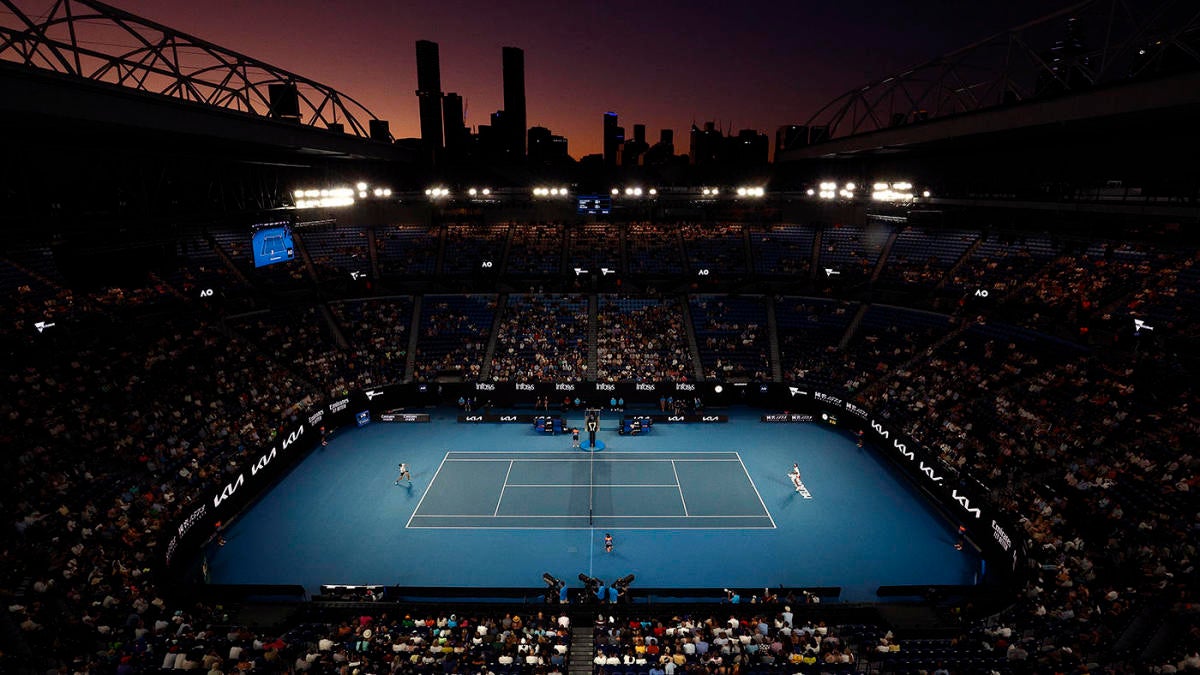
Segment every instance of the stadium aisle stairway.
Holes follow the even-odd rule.
[[[588,613],[583,611],[573,611],[571,618],[571,639],[567,675],[593,675],[592,657],[595,652],[594,639],[594,632]]]

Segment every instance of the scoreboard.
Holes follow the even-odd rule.
[[[577,197],[577,213],[585,215],[602,215],[611,213],[612,204],[612,200],[610,196],[598,195],[581,195]]]

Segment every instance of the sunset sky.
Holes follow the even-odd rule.
[[[633,123],[646,123],[651,143],[663,127],[675,129],[676,152],[687,152],[686,133],[692,122],[714,121],[726,129],[753,128],[773,136],[778,125],[804,122],[816,109],[848,90],[1043,15],[1065,4],[1054,0],[798,1],[617,1],[415,2],[284,0],[111,0],[110,4],[332,86],[360,101],[377,116],[388,120],[396,138],[419,136],[416,90],[415,41],[425,39],[440,43],[442,90],[464,96],[468,125],[486,124],[490,113],[502,107],[501,47],[516,46],[525,50],[528,122],[568,137],[572,157],[601,152],[602,113],[614,110],[630,135]]]

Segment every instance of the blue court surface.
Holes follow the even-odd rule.
[[[592,453],[448,452],[409,522],[407,527],[542,528],[663,529],[716,528],[774,528],[771,518],[738,453],[655,453],[607,452],[599,459]]]
[[[433,410],[431,424],[377,424],[342,431],[325,447],[318,447],[226,529],[227,546],[208,550],[212,583],[299,583],[315,594],[321,584],[381,584],[409,586],[541,587],[543,571],[570,582],[582,573],[608,580],[635,573],[635,587],[687,588],[841,586],[841,601],[872,602],[880,585],[976,583],[981,561],[973,554],[954,550],[956,524],[944,520],[887,461],[840,430],[816,424],[760,424],[761,411],[734,408],[726,425],[656,425],[652,434],[618,437],[615,415],[603,420],[599,437],[608,447],[594,454],[571,449],[570,437],[538,435],[526,424],[457,424],[455,410]],[[809,498],[796,491],[787,473],[798,462]],[[414,481],[395,484],[399,462],[409,463]],[[606,553],[601,542],[606,532],[614,535],[614,551]],[[582,424],[582,414],[567,415],[569,423]]]

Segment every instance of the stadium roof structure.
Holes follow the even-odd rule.
[[[28,0],[0,0],[0,39],[0,60],[186,101],[265,117],[271,115],[271,85],[294,86],[299,104],[297,122],[311,127],[344,129],[346,133],[365,139],[370,136],[369,121],[377,118],[358,101],[332,87],[95,0],[57,0],[46,10],[33,10]]]
[[[1084,0],[901,72],[855,87],[821,107],[805,121],[810,130],[819,130],[811,145],[787,150],[776,157],[785,161],[892,148],[931,140],[1056,122],[1073,116],[1066,101],[1074,100],[1078,118],[1200,103],[1200,12],[1194,3],[1183,0],[1164,0],[1149,3],[1126,0]],[[1154,84],[1134,93],[1131,84]],[[942,123],[955,118],[957,125],[952,131]],[[1154,88],[1155,95],[1147,97],[1148,88]]]

